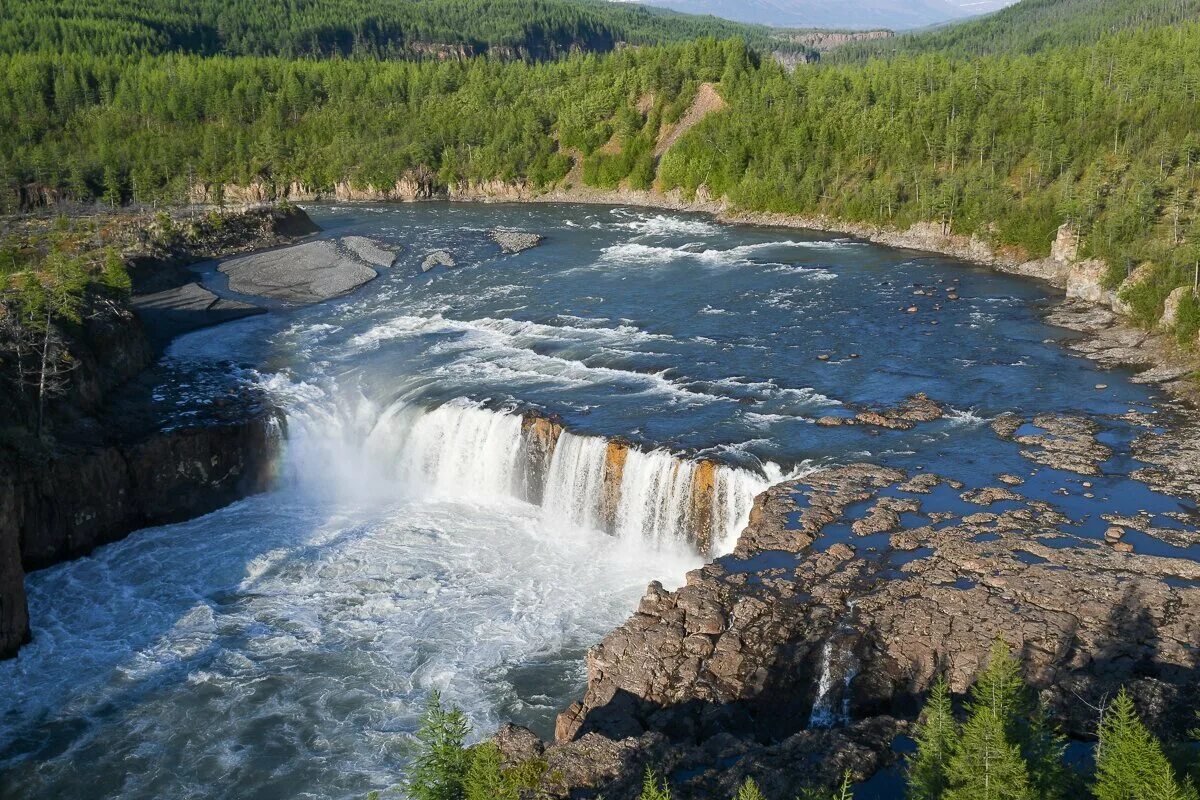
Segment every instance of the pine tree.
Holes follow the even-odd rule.
[[[908,795],[911,800],[940,800],[949,784],[948,768],[959,737],[958,725],[954,718],[948,684],[944,678],[939,678],[932,688],[915,733],[917,752],[908,764]]]
[[[1179,784],[1158,740],[1151,734],[1138,717],[1132,699],[1123,688],[1105,712],[1100,724],[1096,760],[1096,781],[1093,791],[1096,800],[1173,800],[1195,796],[1190,787]]]
[[[502,754],[497,745],[491,741],[483,743],[472,749],[470,766],[465,776],[464,787],[466,800],[507,800],[510,796],[515,798],[515,792],[510,792],[502,768]]]
[[[969,716],[950,762],[950,787],[944,796],[950,800],[1032,800],[1035,796],[1031,790],[1029,770],[1016,737],[1018,717],[1027,707],[1026,690],[1020,675],[1019,665],[1002,641],[996,641],[987,668],[972,688],[968,706]]]
[[[753,778],[747,778],[739,787],[734,800],[765,800],[764,796]]]
[[[465,779],[471,761],[470,752],[463,746],[470,729],[465,716],[460,709],[443,707],[439,691],[433,691],[430,696],[417,736],[419,748],[407,790],[411,800],[465,800]]]

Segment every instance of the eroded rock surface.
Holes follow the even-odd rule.
[[[892,717],[914,715],[936,675],[946,674],[955,692],[965,692],[985,664],[993,641],[1003,638],[1021,658],[1028,679],[1070,733],[1091,734],[1095,724],[1092,706],[1124,684],[1133,692],[1144,715],[1161,730],[1178,733],[1192,725],[1200,700],[1196,674],[1200,640],[1200,563],[1142,553],[1108,532],[1086,539],[1057,508],[1001,487],[975,487],[963,493],[971,503],[1006,502],[1001,510],[924,511],[923,497],[947,480],[932,473],[909,476],[898,470],[857,464],[821,470],[761,494],[734,554],[689,573],[686,585],[674,592],[652,583],[634,615],[589,652],[587,694],[561,715],[546,759],[574,766],[558,795],[636,798],[636,779],[647,762],[678,773],[674,787],[682,799],[724,795],[746,774],[794,792],[823,758],[848,760],[851,769],[872,770],[890,758],[890,738],[904,727]],[[1050,435],[1094,442],[1085,420],[1038,417]],[[873,759],[855,759],[852,739],[862,734]],[[711,772],[723,753],[739,754],[735,766]],[[1121,521],[1132,531],[1151,527],[1134,519]],[[832,732],[809,723],[833,718]]]
[[[229,279],[229,289],[240,294],[266,297],[289,303],[313,303],[345,294],[376,278],[376,271],[361,261],[342,252],[332,241],[315,241],[227,260],[218,267]]]

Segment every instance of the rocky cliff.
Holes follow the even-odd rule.
[[[992,642],[1002,638],[1022,657],[1028,679],[1070,734],[1093,733],[1096,707],[1123,685],[1133,692],[1144,715],[1164,734],[1182,735],[1200,707],[1195,654],[1200,642],[1200,566],[1188,559],[1155,556],[1127,542],[1140,533],[1132,520],[1115,520],[1104,547],[1072,546],[1062,513],[1046,503],[1027,500],[1009,486],[966,487],[924,471],[915,475],[866,463],[825,469],[762,494],[734,553],[687,575],[687,585],[672,593],[652,583],[632,618],[589,652],[587,694],[558,718],[555,744],[531,744],[528,735],[510,727],[497,738],[513,757],[530,747],[569,776],[563,785],[545,787],[566,797],[635,798],[639,773],[648,763],[672,776],[676,798],[730,796],[737,783],[751,775],[775,796],[790,796],[800,787],[838,778],[843,768],[865,777],[893,759],[892,744],[938,674],[947,675],[953,691],[963,693],[985,665]],[[1058,466],[1090,464],[1097,443],[1083,420],[1049,416],[1032,421],[1057,440]],[[962,494],[959,511],[944,510],[938,487]],[[1015,427],[998,423],[996,436],[1012,437]],[[988,506],[1003,499],[1005,511],[989,511]]]
[[[134,378],[150,368],[163,341],[151,338],[138,315],[122,304],[96,300],[77,329],[62,331],[78,367],[72,372],[66,393],[49,407],[46,437],[39,439],[18,426],[7,429],[0,451],[0,657],[11,656],[31,636],[24,592],[24,573],[82,555],[143,527],[178,521],[206,513],[268,487],[282,430],[282,417],[259,397],[245,397],[221,414],[185,427],[163,428],[131,387]],[[181,265],[217,254],[280,244],[317,229],[301,210],[259,209],[198,227],[179,236],[154,239],[141,235],[154,222],[137,220],[128,230],[138,232],[120,242],[130,261],[135,291],[164,291],[164,286],[181,286]],[[20,417],[25,402],[5,387],[1,400]],[[220,322],[219,314],[197,324]]]

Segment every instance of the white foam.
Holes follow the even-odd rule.
[[[773,248],[796,247],[800,244],[792,241],[780,241],[744,245],[724,250],[705,247],[703,243],[692,243],[677,247],[654,246],[633,242],[610,246],[602,250],[601,261],[623,265],[646,265],[663,264],[687,260],[709,266],[738,266],[750,264],[752,254]]]

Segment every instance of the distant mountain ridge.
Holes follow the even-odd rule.
[[[1107,35],[1132,29],[1150,29],[1200,20],[1200,0],[1038,0],[1023,0],[994,14],[925,32],[916,32],[885,40],[850,43],[834,57],[842,61],[862,60],[873,56],[935,52],[944,55],[967,57],[1001,54],[1032,54],[1058,47],[1092,44]]]
[[[998,10],[1010,5],[1017,0],[612,0],[619,3],[639,3],[691,14],[709,14],[731,20],[778,27],[864,29],[885,27],[900,30],[918,28],[961,19]]]

